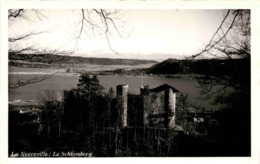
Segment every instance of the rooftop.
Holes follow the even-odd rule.
[[[164,91],[168,89],[172,89],[172,90],[174,93],[179,92],[181,91],[179,91],[173,87],[167,84],[163,84],[163,85],[157,87],[150,90],[152,92],[160,92]]]

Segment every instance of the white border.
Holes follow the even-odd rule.
[[[162,163],[160,162],[169,163],[183,163],[202,164],[206,163],[217,164],[221,163],[248,164],[256,164],[260,163],[260,153],[259,155],[260,141],[259,128],[260,122],[259,113],[260,107],[259,103],[260,99],[258,95],[260,90],[260,42],[259,38],[260,34],[260,5],[259,1],[220,1],[161,1],[163,2],[155,1],[95,1],[26,1],[8,1],[6,0],[1,2],[1,44],[0,67],[0,164],[19,163],[33,163],[60,162],[65,163],[80,162],[97,163],[95,162],[130,163],[137,162]],[[252,124],[251,129],[251,138],[252,146],[251,157],[241,157],[237,158],[225,157],[211,158],[213,157],[201,158],[197,158],[186,157],[182,158],[178,157],[164,158],[57,158],[26,158],[20,159],[8,158],[8,132],[8,124],[7,120],[8,116],[8,54],[7,56],[8,48],[8,28],[7,11],[11,8],[26,8],[49,9],[70,9],[93,8],[103,8],[112,9],[116,8],[121,9],[238,9],[236,8],[244,9],[248,8],[251,9],[252,17],[252,43],[251,76],[251,102],[252,100],[251,120]]]

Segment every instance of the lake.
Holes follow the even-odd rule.
[[[201,100],[202,97],[200,96],[199,91],[200,91],[198,81],[195,79],[170,78],[166,78],[158,76],[130,76],[108,75],[97,75],[101,85],[104,87],[104,91],[107,92],[112,87],[116,92],[116,84],[129,84],[129,93],[136,94],[140,94],[140,87],[143,80],[143,85],[149,85],[150,89],[156,87],[165,83],[172,86],[178,90],[183,93],[189,93],[189,101],[196,104],[200,104],[204,106],[208,106],[210,104],[210,100],[206,101]],[[37,104],[38,98],[41,92],[46,89],[55,90],[62,94],[63,90],[69,90],[76,87],[78,82],[79,76],[63,74],[59,74],[53,76],[50,78],[40,82],[21,87],[17,88],[18,89],[9,90],[9,103],[18,104]],[[17,78],[17,77],[22,78],[27,78],[30,76],[36,76],[34,75],[22,74],[18,74],[14,75],[9,73],[9,79],[11,80]]]
[[[37,76],[41,76],[47,74],[58,72],[51,77],[43,81],[21,87],[14,89],[9,90],[9,103],[16,104],[37,104],[40,96],[43,90],[55,90],[62,95],[64,90],[69,90],[77,87],[79,76],[73,73],[66,73],[64,69],[59,69],[27,68],[9,67],[9,81],[14,81],[18,78],[20,79],[24,79]],[[175,88],[181,92],[185,94],[189,94],[188,100],[194,104],[209,107],[211,102],[213,98],[209,100],[203,101],[200,92],[199,84],[196,79],[188,78],[169,78],[161,76],[148,76],[150,75],[142,76],[133,76],[107,75],[98,75],[99,82],[104,88],[104,92],[108,92],[111,87],[116,91],[116,85],[121,84],[129,84],[129,93],[134,94],[140,94],[140,85],[149,85],[150,88],[154,88],[161,85],[165,83]]]

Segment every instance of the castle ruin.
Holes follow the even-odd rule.
[[[86,128],[93,127],[114,127],[118,126],[123,128],[130,127],[147,127],[166,128],[175,129],[179,127],[176,123],[176,95],[179,91],[173,87],[166,84],[157,87],[152,89],[148,89],[143,87],[140,88],[140,95],[131,94],[128,92],[129,88],[129,84],[121,84],[116,86],[116,98],[112,97],[108,99],[101,95],[98,96],[89,102],[86,102],[78,100],[79,95],[78,90],[74,89],[70,91],[64,91],[64,98],[66,103],[64,105],[64,122],[66,126],[70,127],[71,130],[82,131]]]
[[[176,93],[179,91],[173,87],[166,84],[164,84],[155,88],[146,91],[142,86],[140,90],[142,94],[135,96],[128,94],[128,85],[124,84],[125,85],[117,85],[117,98],[122,107],[120,108],[124,111],[120,112],[121,114],[122,126],[124,127],[128,126],[127,121],[135,119],[132,117],[138,118],[138,126],[154,127],[153,126],[165,128],[173,128],[177,125],[175,124],[176,110]],[[135,101],[128,105],[128,100],[130,101],[131,96],[136,99]],[[127,114],[133,112],[130,110],[140,110],[131,115]],[[132,104],[135,102],[142,102],[139,104]],[[131,106],[135,106],[132,109]]]

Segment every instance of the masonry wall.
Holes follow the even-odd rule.
[[[149,95],[145,95],[144,98],[144,116],[143,120],[144,122],[144,126],[155,127],[165,127],[165,112],[164,108],[165,108],[164,102],[165,104],[164,97],[164,93],[162,92],[158,93],[150,93]]]
[[[138,95],[128,94],[128,106],[127,121],[127,125],[133,127],[137,127],[135,126],[142,127],[143,125],[143,97],[140,95]]]
[[[160,127],[173,128],[175,125],[175,119],[176,97],[176,93],[172,93],[172,89],[168,89],[168,90],[156,93],[150,93],[147,95],[143,95],[143,125],[146,126],[155,127],[153,126]]]

